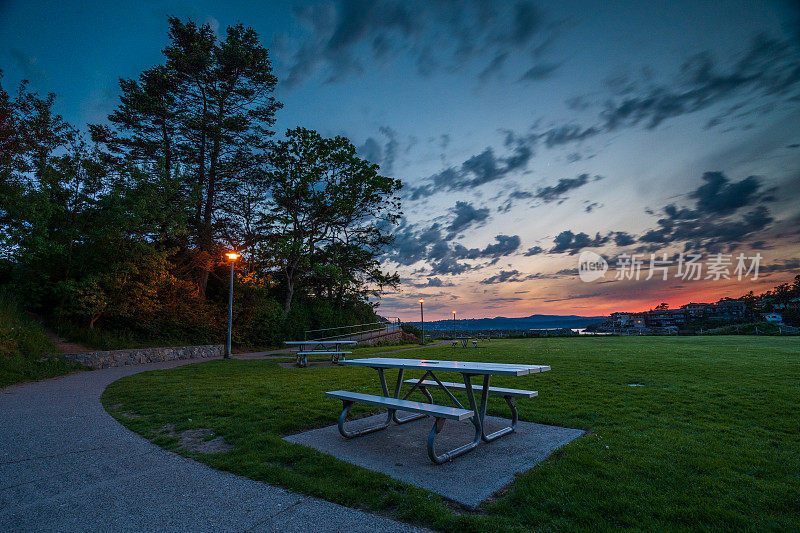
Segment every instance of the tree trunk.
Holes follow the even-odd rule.
[[[287,317],[290,311],[292,303],[294,290],[294,284],[291,278],[287,278],[287,287],[284,306],[284,317]]]
[[[200,267],[197,276],[197,281],[198,293],[200,297],[204,299],[205,297],[207,285],[210,273],[205,267]]]

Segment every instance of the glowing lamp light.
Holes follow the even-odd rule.
[[[241,255],[235,252],[229,252],[225,254],[230,261],[236,261],[240,256]]]
[[[424,303],[424,299],[420,298],[422,299],[419,299],[419,303]]]

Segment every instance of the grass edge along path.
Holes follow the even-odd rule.
[[[283,370],[275,361],[216,361],[169,370],[137,374],[111,384],[101,398],[107,410],[124,425],[157,444],[220,469],[356,508],[365,509],[418,525],[449,531],[600,529],[632,528],[645,530],[684,529],[788,530],[800,528],[800,423],[794,414],[800,409],[800,352],[795,338],[728,337],[564,338],[498,341],[479,351],[458,351],[458,359],[552,365],[552,372],[518,378],[498,378],[494,384],[539,390],[539,398],[519,404],[521,420],[589,430],[589,434],[561,448],[539,466],[519,476],[506,490],[474,512],[465,511],[426,491],[336,459],[315,450],[283,441],[280,436],[334,423],[342,406],[324,397],[324,391],[338,388],[377,393],[377,381],[371,369],[328,367]],[[220,454],[203,454],[180,448],[179,439],[162,430],[169,423],[178,431],[208,429],[210,438],[222,438],[236,449]],[[455,357],[447,346],[426,348],[425,358],[448,359]],[[502,404],[490,404],[490,414],[503,416]]]

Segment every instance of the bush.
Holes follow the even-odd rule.
[[[15,301],[5,292],[0,292],[0,388],[17,383],[53,377],[85,368],[79,365],[56,359],[51,354],[56,351],[56,345],[47,335],[39,323],[25,313]]]
[[[417,326],[413,324],[409,323],[402,323],[401,328],[403,332],[413,335],[420,339],[422,338],[422,330]]]
[[[789,335],[796,334],[796,328],[789,327],[768,322],[756,322],[750,323],[732,325],[706,330],[703,334],[714,335]]]

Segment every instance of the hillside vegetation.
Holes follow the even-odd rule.
[[[83,367],[56,359],[51,354],[56,351],[56,346],[46,334],[40,324],[21,310],[17,303],[5,294],[0,293],[0,388],[16,383],[53,377],[84,368]]]

